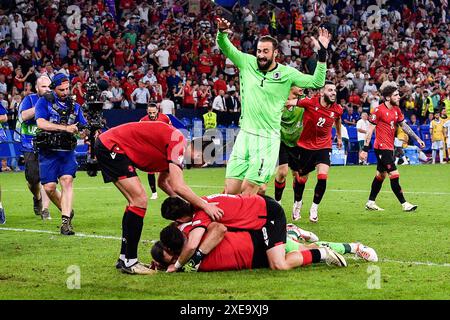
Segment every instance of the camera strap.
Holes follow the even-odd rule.
[[[74,124],[77,115],[75,111],[74,105],[71,99],[67,97],[67,101],[66,103],[67,109],[61,107],[54,97],[52,98],[54,99],[49,99],[46,97],[47,101],[51,103],[52,103],[52,109],[58,113],[60,117],[60,120],[61,124],[65,124],[70,125]]]

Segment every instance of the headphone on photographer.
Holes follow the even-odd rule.
[[[58,86],[62,84],[63,82],[68,81],[69,81],[69,79],[65,74],[61,73],[56,73],[51,80],[51,82],[49,86],[49,88],[53,90]]]

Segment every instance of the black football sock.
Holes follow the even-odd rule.
[[[383,181],[384,179],[377,175],[374,179],[372,183],[371,190],[369,198],[369,200],[374,201],[375,201],[376,198],[382,187]]]
[[[297,202],[302,200],[303,193],[305,188],[305,186],[307,179],[301,178],[296,178],[295,177],[293,186],[294,192],[294,200],[297,201]]]
[[[127,233],[126,238],[126,259],[129,260],[133,259],[137,259],[137,254],[138,246],[140,239],[143,227],[143,221],[145,214],[146,209],[133,206],[129,206],[127,212],[125,216],[126,229]]]
[[[127,230],[127,226],[126,221],[127,221],[126,217],[127,213],[127,208],[126,211],[124,213],[122,221],[122,238],[120,254],[122,257],[122,255],[125,256],[126,252],[126,248]]]
[[[276,179],[275,182],[275,199],[276,201],[280,201],[281,200],[284,189],[285,189],[286,181],[280,182],[279,183]]]
[[[150,172],[148,175],[148,179],[149,185],[153,194],[154,193],[156,192],[156,181],[155,174],[150,174]]]
[[[320,204],[321,201],[325,192],[326,188],[327,179],[327,175],[324,175],[320,174],[319,176],[318,174],[318,179],[316,184],[314,194],[313,203],[318,204]]]
[[[395,176],[391,176],[390,178],[391,188],[394,193],[401,204],[405,203],[406,201],[403,194],[401,187],[399,183],[399,176],[397,175]]]

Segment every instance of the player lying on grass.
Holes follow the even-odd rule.
[[[301,266],[303,262],[303,257],[296,252],[286,255],[285,251],[286,235],[286,218],[283,208],[271,197],[256,195],[232,195],[221,194],[204,197],[205,201],[217,203],[224,213],[218,221],[230,231],[238,232],[251,230],[262,234],[269,263],[271,269],[286,270]],[[168,272],[173,272],[182,267],[193,256],[201,256],[202,252],[197,249],[209,225],[213,221],[201,210],[195,210],[189,203],[178,197],[172,197],[165,200],[161,207],[162,217],[180,223],[192,222],[193,230],[189,232],[189,239],[175,264],[168,267]],[[345,259],[337,254],[333,259],[341,266],[346,266]],[[324,252],[322,257],[333,256],[334,252]],[[305,237],[312,237],[306,233]]]
[[[189,245],[191,237],[195,237],[199,230],[205,233],[206,229],[193,227],[190,222],[181,226],[182,231],[173,223],[161,231],[160,239],[152,248],[151,252],[153,260],[153,266],[161,270],[174,271],[172,266],[177,265],[176,271],[220,271],[265,268],[269,268],[273,270],[287,270],[315,263],[325,262],[329,265],[346,266],[345,259],[328,247],[314,248],[309,248],[302,251],[295,250],[286,254],[284,244],[275,247],[284,251],[282,253],[286,260],[291,260],[295,257],[295,263],[286,265],[285,269],[277,268],[271,260],[263,232],[254,230],[235,232],[226,231],[226,227],[216,221],[209,226],[204,239],[200,244],[193,257],[184,268],[179,265],[179,256],[184,247]],[[214,238],[208,237],[211,227],[214,234]],[[210,244],[218,244],[215,246]]]
[[[162,122],[154,121],[130,123],[115,127],[101,134],[97,139],[95,145],[95,152],[105,183],[112,182],[122,193],[128,202],[122,221],[122,243],[119,257],[116,267],[126,273],[137,274],[148,274],[152,271],[138,261],[137,252],[143,226],[144,217],[146,213],[148,199],[144,188],[136,172],[136,168],[146,172],[160,172],[158,179],[159,187],[170,196],[178,195],[189,200],[192,205],[201,209],[213,219],[217,219],[221,217],[223,211],[212,203],[205,202],[194,193],[184,181],[183,175],[184,155],[192,163],[202,162],[203,157],[202,150],[194,150],[194,144],[190,144],[187,148],[185,139],[182,133],[174,127]]]
[[[358,257],[370,262],[377,262],[378,258],[375,250],[358,242],[352,243],[342,243],[336,242],[320,241],[316,235],[309,231],[304,230],[293,224],[286,224],[288,240],[286,246],[286,253],[295,250],[300,250],[311,248],[317,248],[325,246],[329,247],[341,255],[348,254],[354,254]],[[306,233],[307,237],[304,237]]]
[[[270,267],[264,244],[264,238],[262,233],[255,231],[232,232],[226,231],[226,227],[216,221],[208,226],[206,234],[202,240],[196,253],[183,268],[177,270],[182,271],[220,271],[265,268]],[[306,266],[314,263],[325,262],[329,265],[338,265],[333,254],[327,255],[331,251],[323,249],[335,248],[343,254],[354,253],[365,260],[374,262],[378,261],[376,253],[373,249],[358,243],[345,243],[319,242],[306,244],[304,238],[299,236],[301,229],[294,225],[287,225],[288,234],[285,251],[286,256],[295,252],[302,257],[301,266]],[[153,260],[152,264],[155,269],[166,270],[177,261],[182,248],[188,243],[190,234],[194,228],[191,222],[179,225],[172,224],[162,230],[160,236],[160,240],[153,247],[151,251]]]

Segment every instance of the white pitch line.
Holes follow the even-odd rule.
[[[403,191],[404,194],[412,194],[435,195],[450,195],[450,192],[433,192],[427,191],[429,192],[413,191]],[[347,193],[351,192],[358,193],[369,193],[370,189],[365,190],[345,189],[327,189],[326,192],[342,192]],[[74,190],[87,190],[108,189],[114,189],[114,187],[102,186],[100,187],[75,187]],[[191,188],[212,188],[223,189],[224,185],[220,186],[212,185],[190,185]],[[7,192],[29,192],[27,188],[24,187],[23,189],[2,189],[2,191]],[[392,191],[379,191],[382,193],[392,193]],[[284,192],[293,192],[289,188]],[[312,191],[315,189],[307,189],[308,191]]]
[[[329,189],[327,188],[326,192],[330,191],[331,192],[342,192],[349,193],[347,192],[364,193],[369,193],[371,189],[363,190],[343,189]],[[418,192],[410,191],[403,191],[403,193],[408,194],[415,194],[436,195],[450,195],[450,192],[426,192],[416,191]],[[224,186],[203,185],[190,185],[190,187],[195,188],[224,188]],[[392,191],[381,191],[379,192],[386,193],[392,193]],[[284,192],[288,191],[289,192],[293,192],[289,188]],[[315,189],[304,189],[309,191],[313,191]]]
[[[19,228],[10,228],[0,227],[0,231],[12,231],[21,232],[40,233],[56,235],[61,235],[59,234],[61,233],[52,231],[44,230],[25,229]],[[79,233],[75,233],[74,237],[75,235],[76,237],[89,238],[110,239],[116,240],[120,240],[123,238],[119,237],[110,236],[96,235],[92,235]]]
[[[416,265],[435,266],[450,267],[450,263],[446,263],[440,264],[432,262],[419,262],[411,261],[411,262],[388,259],[381,259],[380,262],[396,263],[407,264]]]
[[[432,262],[405,261],[389,259],[381,259],[380,262],[394,263],[403,264],[423,266],[431,266],[446,267],[450,267],[450,263],[445,263],[441,264]],[[25,229],[21,228],[12,228],[0,227],[0,231],[11,231],[22,232],[39,233],[56,235],[60,235],[60,233],[46,230]],[[73,236],[85,238],[109,239],[117,240],[121,240],[123,238],[111,236],[95,235],[77,233]],[[141,242],[146,242],[146,240],[141,240]],[[151,240],[152,243],[157,240]],[[356,260],[356,258],[353,259]]]

